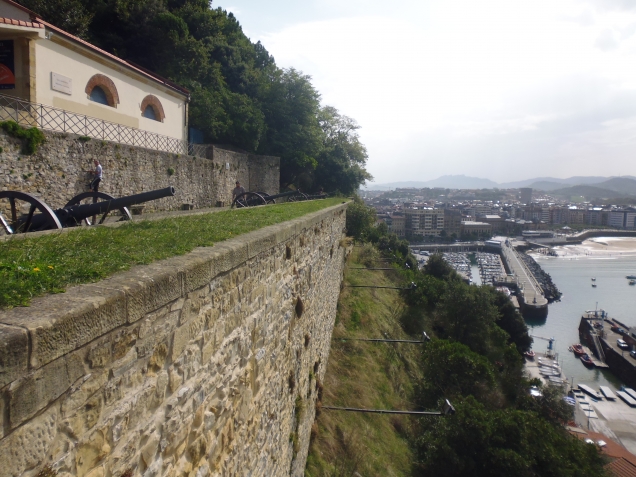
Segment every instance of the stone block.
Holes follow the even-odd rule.
[[[11,382],[21,376],[26,375],[28,368],[28,335],[25,329],[12,326],[0,325],[0,388]]]
[[[176,329],[173,334],[173,338],[171,360],[174,362],[183,352],[190,341],[197,338],[203,332],[206,322],[206,315],[200,315],[191,320],[191,321]]]
[[[67,391],[84,373],[84,367],[80,355],[72,354],[54,361],[23,378],[12,383],[9,388],[9,415],[10,425],[12,429],[31,417]]]
[[[179,267],[183,271],[184,279],[184,293],[189,293],[206,285],[214,278],[214,272],[212,268],[212,258],[208,247],[201,247],[194,250],[188,254],[180,258]]]
[[[28,328],[31,341],[30,367],[38,368],[88,343],[98,337],[126,323],[126,305],[121,291],[88,286],[80,286],[69,289],[66,293],[35,298],[29,308],[14,308],[0,313],[0,323]]]
[[[248,251],[247,242],[244,236],[220,243],[209,249],[208,253],[210,253],[212,270],[212,277],[229,271],[244,263],[248,257]]]
[[[62,403],[61,414],[65,417],[69,415],[82,406],[96,393],[102,389],[108,378],[108,373],[104,370],[99,370],[85,376],[73,385]]]
[[[100,429],[95,431],[87,438],[78,444],[76,455],[76,461],[77,477],[83,477],[96,467],[96,464],[103,458],[110,453],[111,449],[105,436],[105,431]]]
[[[37,467],[46,459],[48,451],[56,435],[56,427],[58,419],[58,409],[53,407],[24,425],[5,438],[0,441],[0,459],[2,475],[8,477],[19,477],[26,471]]]
[[[248,251],[247,255],[248,259],[254,258],[258,255],[269,251],[278,244],[276,234],[272,232],[279,227],[272,226],[272,230],[267,230],[269,227],[257,230],[248,234],[247,245]]]

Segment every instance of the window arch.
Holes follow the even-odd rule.
[[[91,77],[86,86],[85,92],[90,100],[116,108],[119,103],[119,98],[116,86],[112,80],[106,76],[101,74],[96,74]]]
[[[162,105],[160,101],[156,96],[152,95],[147,95],[143,100],[141,104],[141,108],[142,116],[146,118],[161,122],[163,122],[165,115]]]

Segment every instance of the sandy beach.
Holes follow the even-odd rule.
[[[566,258],[583,257],[602,259],[612,259],[629,256],[636,256],[636,237],[598,237],[586,240],[580,244],[560,246],[555,247],[554,249],[558,256]]]

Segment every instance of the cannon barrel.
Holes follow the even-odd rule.
[[[119,198],[112,200],[103,201],[91,204],[82,204],[58,209],[54,211],[63,227],[74,226],[86,218],[107,213],[111,211],[154,200],[160,199],[165,197],[174,196],[175,192],[174,187],[170,187]]]

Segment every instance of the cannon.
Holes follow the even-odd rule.
[[[73,197],[64,207],[53,210],[39,198],[31,194],[15,191],[0,191],[0,223],[7,234],[21,233],[45,230],[59,229],[83,225],[103,224],[110,213],[117,210],[120,215],[118,220],[128,220],[132,218],[128,208],[133,205],[175,195],[174,187],[170,187],[124,197],[117,199],[103,192],[86,192]],[[2,214],[3,210],[8,210],[10,215],[7,220]],[[27,208],[28,212],[20,213]],[[98,223],[97,216],[101,216]]]
[[[292,202],[316,199],[322,199],[327,197],[327,194],[322,194],[310,196],[298,190],[294,191],[290,191],[273,195],[270,195],[264,192],[246,192],[238,195],[232,203],[232,207],[242,208],[243,207],[251,207],[260,205],[264,205],[276,203],[276,199],[282,198],[286,197],[288,202]]]

